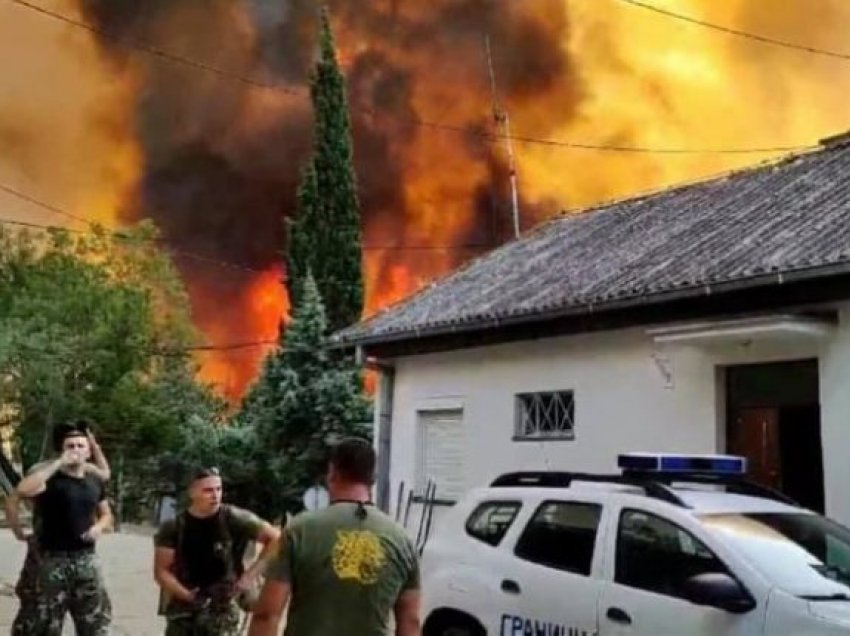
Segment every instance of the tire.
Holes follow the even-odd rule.
[[[479,622],[472,617],[462,612],[454,610],[439,610],[432,614],[426,622],[423,632],[423,636],[486,636],[486,632]]]

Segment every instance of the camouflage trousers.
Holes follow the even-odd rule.
[[[40,615],[38,604],[40,599],[39,570],[40,562],[37,545],[33,536],[29,540],[25,560],[19,575],[15,590],[19,600],[19,608],[12,625],[11,636],[29,636],[40,633],[39,623]]]
[[[65,614],[70,613],[77,636],[108,636],[111,619],[111,602],[105,588],[98,558],[93,552],[71,553],[48,552],[42,555],[39,571],[38,583],[41,594],[37,607],[39,627],[38,631],[32,632],[33,636],[61,636]]]
[[[165,636],[237,636],[239,632],[240,609],[235,602],[208,604],[200,608],[187,606],[179,603],[172,602],[166,612],[167,623]]]

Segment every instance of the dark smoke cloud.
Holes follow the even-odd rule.
[[[282,219],[294,209],[300,169],[309,154],[311,117],[305,86],[315,54],[319,5],[313,0],[209,0],[200,7],[196,0],[78,0],[88,21],[118,38],[139,40],[229,70],[304,91],[304,98],[277,95],[138,53],[130,54],[112,38],[101,38],[103,53],[141,82],[136,101],[136,128],[143,154],[144,172],[135,200],[127,202],[127,216],[151,216],[173,244],[261,269],[280,261]],[[347,77],[366,244],[378,245],[422,243],[418,201],[407,201],[404,184],[412,176],[408,164],[411,149],[427,135],[451,153],[459,153],[485,169],[484,181],[468,183],[468,219],[458,227],[457,243],[496,244],[511,236],[509,197],[502,149],[473,136],[454,136],[414,125],[418,118],[492,130],[492,103],[483,46],[484,33],[491,36],[500,92],[516,108],[540,99],[551,100],[556,123],[568,119],[580,98],[580,86],[561,45],[568,27],[564,0],[510,0],[331,0],[329,4]],[[373,257],[385,259],[371,290],[391,283],[379,277],[399,263],[430,272],[445,268],[440,264],[424,265],[429,253],[394,250]],[[196,299],[195,310],[204,311],[209,296],[222,297],[214,279],[183,267]],[[449,258],[455,265],[471,254],[460,249]],[[537,131],[541,122],[528,122]],[[245,30],[245,15],[252,28]]]

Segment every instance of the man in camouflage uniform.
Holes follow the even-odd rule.
[[[166,636],[236,636],[239,627],[240,607],[249,611],[251,591],[280,533],[272,525],[246,510],[222,504],[222,481],[217,469],[211,468],[197,472],[189,485],[190,507],[172,519],[163,523],[155,535],[154,576],[162,591],[160,611],[167,617]],[[244,553],[251,540],[264,545],[262,552],[249,568],[243,568]]]
[[[39,575],[39,566],[40,562],[37,538],[37,517],[32,514],[33,532],[27,532],[20,520],[20,506],[24,505],[31,510],[33,507],[28,500],[22,500],[15,490],[7,496],[5,503],[6,518],[10,529],[18,540],[27,543],[26,556],[15,587],[15,592],[19,600],[19,607],[12,626],[11,636],[31,636],[37,633],[40,614],[38,603],[40,598]],[[105,456],[95,438],[88,422],[80,421],[77,426],[86,430],[90,446],[92,463],[87,463],[85,467],[87,472],[98,477],[105,482],[110,479],[110,468]],[[34,466],[32,470],[37,470],[45,465],[41,463]]]
[[[21,621],[26,625],[22,633],[49,636],[61,636],[65,614],[70,612],[78,636],[106,636],[111,620],[111,604],[104,586],[94,544],[112,520],[100,471],[91,469],[86,463],[92,452],[87,423],[76,422],[57,427],[54,431],[54,448],[62,452],[59,458],[40,464],[17,486],[18,496],[34,499],[35,546],[29,566],[38,571],[35,577],[24,565],[28,583],[24,588],[38,599],[29,605]]]

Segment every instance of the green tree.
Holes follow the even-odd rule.
[[[308,271],[300,303],[295,306],[292,319],[278,349],[266,359],[262,374],[246,399],[239,420],[253,427],[263,457],[262,464],[274,487],[267,495],[275,515],[299,509],[302,493],[310,486],[316,484],[324,468],[323,463],[328,444],[335,438],[348,435],[370,436],[370,404],[362,389],[362,379],[357,368],[340,364],[326,348],[328,325],[323,304],[316,282]]]
[[[289,227],[288,264],[289,293],[294,305],[300,302],[305,277],[308,270],[312,272],[325,306],[330,330],[336,331],[358,321],[363,312],[363,295],[360,214],[353,160],[353,146],[344,79],[337,62],[333,36],[327,10],[323,10],[321,17],[320,54],[310,84],[314,116],[314,154],[303,172],[297,218]]]
[[[100,229],[76,236],[62,230],[39,233],[0,231],[0,421],[14,428],[25,465],[30,465],[48,452],[49,431],[56,422],[85,416],[96,421],[98,437],[114,464],[119,507],[124,503],[124,492],[142,492],[130,485],[148,484],[145,467],[149,457],[177,442],[181,424],[191,414],[210,419],[222,408],[208,388],[196,384],[193,365],[186,350],[194,341],[186,294],[168,258],[158,248],[154,226],[145,223],[119,237]]]

